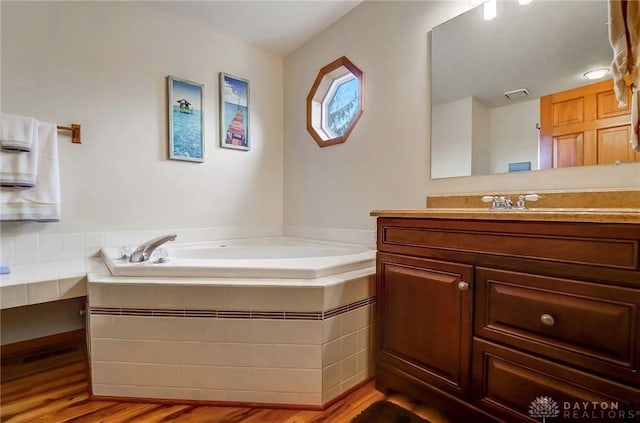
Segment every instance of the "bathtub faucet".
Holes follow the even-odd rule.
[[[169,235],[164,235],[141,244],[132,252],[130,258],[130,262],[144,262],[150,258],[154,250],[155,250],[164,243],[175,240],[178,234],[167,234]]]

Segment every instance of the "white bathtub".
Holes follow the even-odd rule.
[[[162,246],[169,251],[169,261],[165,263],[134,263],[118,258],[120,248],[110,248],[102,249],[102,257],[113,276],[155,277],[203,277],[303,279],[313,279],[375,266],[375,251],[363,246],[280,237],[224,241],[189,243],[169,243]]]

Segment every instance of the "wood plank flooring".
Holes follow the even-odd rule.
[[[46,369],[35,372],[31,369],[23,375],[9,379],[3,378],[0,393],[0,421],[9,423],[30,422],[54,423],[61,422],[102,422],[107,423],[140,422],[148,423],[159,422],[230,423],[315,423],[326,422],[347,423],[369,405],[386,397],[375,389],[374,384],[370,382],[324,411],[274,409],[170,404],[163,403],[100,401],[90,399],[86,364],[85,359],[73,362],[61,357],[58,366],[49,363]],[[452,423],[437,411],[400,395],[392,395],[386,399],[409,409],[433,423]]]

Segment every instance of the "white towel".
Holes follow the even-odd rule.
[[[37,122],[35,118],[3,113],[0,116],[0,147],[5,150],[10,150],[28,152],[32,150],[32,143],[36,136]]]
[[[30,189],[2,188],[0,195],[0,220],[7,221],[16,221],[31,220],[45,222],[60,221],[60,181],[58,155],[57,128],[55,124],[38,122],[38,133],[37,149],[38,157],[38,173],[36,186]]]
[[[0,185],[4,187],[18,187],[27,188],[34,187],[37,181],[38,167],[38,160],[39,156],[38,151],[38,125],[33,132],[34,139],[31,145],[32,151],[26,152],[13,151],[2,149],[0,151]]]

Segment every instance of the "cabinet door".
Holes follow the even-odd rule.
[[[403,372],[415,377],[421,381],[462,398],[469,398],[472,318],[472,287],[473,266],[379,253],[377,271],[377,316],[378,330],[377,351],[378,365]]]
[[[633,151],[630,142],[630,108],[619,109],[613,90],[612,79],[540,97],[540,169],[600,164],[612,164],[616,162],[629,162],[640,161],[640,154]]]

